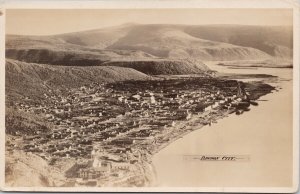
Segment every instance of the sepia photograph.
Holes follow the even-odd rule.
[[[252,191],[292,192],[298,190],[298,180],[299,80],[299,26],[294,26],[299,16],[292,7],[235,8],[231,7],[210,8],[192,7],[188,8],[172,7],[146,7],[124,8],[99,6],[94,8],[19,8],[9,7],[1,10],[5,55],[1,71],[6,75],[3,90],[3,132],[1,139],[3,143],[3,181],[2,190],[11,191],[207,191]]]

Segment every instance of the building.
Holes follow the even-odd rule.
[[[94,179],[100,177],[100,172],[96,171],[93,169],[80,169],[79,172],[79,177],[83,179]]]
[[[92,165],[93,169],[98,172],[103,173],[109,173],[111,170],[111,163],[106,161],[101,160],[97,157],[95,157]]]

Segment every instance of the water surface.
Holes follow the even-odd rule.
[[[153,161],[157,175],[157,182],[158,186],[176,187],[237,187],[235,186],[246,187],[280,186],[284,187],[292,185],[292,81],[286,81],[286,79],[292,80],[292,69],[259,68],[255,69],[230,69],[224,67],[213,65],[211,68],[218,71],[228,73],[233,73],[258,74],[258,73],[275,75],[281,77],[282,81],[273,84],[281,87],[282,89],[276,92],[267,95],[260,98],[259,107],[251,106],[251,110],[241,115],[231,115],[221,120],[211,126],[206,126],[198,130],[192,132],[169,145],[154,156]],[[248,155],[251,160],[244,162],[188,161],[184,160],[184,155],[225,155]]]

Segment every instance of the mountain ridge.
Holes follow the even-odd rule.
[[[131,24],[105,28],[47,36],[17,36],[7,35],[6,47],[10,49],[17,49],[14,45],[18,45],[18,48],[29,48],[33,45],[43,47],[51,46],[49,47],[67,49],[80,50],[84,49],[113,50],[142,51],[156,57],[173,58],[199,58],[202,60],[239,60],[243,59],[248,60],[254,57],[258,57],[264,59],[273,57],[288,58],[292,57],[292,26],[258,26],[236,25],[186,25],[164,24]],[[210,48],[207,48],[207,43],[211,43]],[[25,46],[16,44],[22,42]]]

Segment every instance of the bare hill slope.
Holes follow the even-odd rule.
[[[193,60],[178,60],[158,59],[156,60],[138,60],[130,61],[126,60],[120,61],[111,61],[103,63],[103,65],[110,66],[115,66],[132,68],[146,74],[155,75],[170,75],[191,74],[201,74],[205,73],[210,72],[210,70],[206,65],[199,61]]]
[[[254,48],[258,49],[270,55],[275,57],[279,57],[290,58],[292,55],[291,51],[293,48],[293,30],[292,26],[264,26],[230,25],[208,25],[206,26],[191,26],[187,27],[184,31],[192,36],[204,39],[228,43],[236,45]],[[284,50],[289,52],[284,55],[278,55],[277,50]]]
[[[153,55],[157,57],[170,58],[197,58],[203,60],[236,60],[251,59],[255,58],[264,59],[272,57],[291,58],[292,54],[292,26],[254,26],[232,25],[199,25],[201,26],[185,25],[151,24],[140,25],[142,24],[133,24],[131,25],[124,25],[111,28],[97,29],[88,31],[71,33],[49,36],[22,36],[8,35],[6,45],[8,49],[52,49],[79,51],[87,51],[106,50],[105,56],[111,56],[114,50],[121,50],[129,52],[133,50],[147,53],[152,55],[143,54],[141,57],[147,58]]]
[[[110,82],[128,80],[140,80],[149,79],[149,76],[130,68],[111,66],[92,66],[86,67],[54,66],[43,64],[26,63],[14,60],[8,59],[5,66],[6,70],[6,94],[10,94],[12,93],[20,96],[25,95],[31,96],[33,94],[38,95],[42,95],[46,91],[53,88],[62,89],[66,87],[79,87],[85,84],[89,84],[95,82],[101,83],[104,82]]]
[[[128,35],[120,39],[113,44],[107,47],[110,49],[133,50],[140,50],[158,57],[171,58],[197,58],[203,60],[232,60],[258,58],[270,58],[270,55],[258,49],[244,46],[239,46],[213,40],[206,40],[189,34],[185,31],[187,27],[186,26],[160,25],[141,25],[133,28],[128,34]]]

